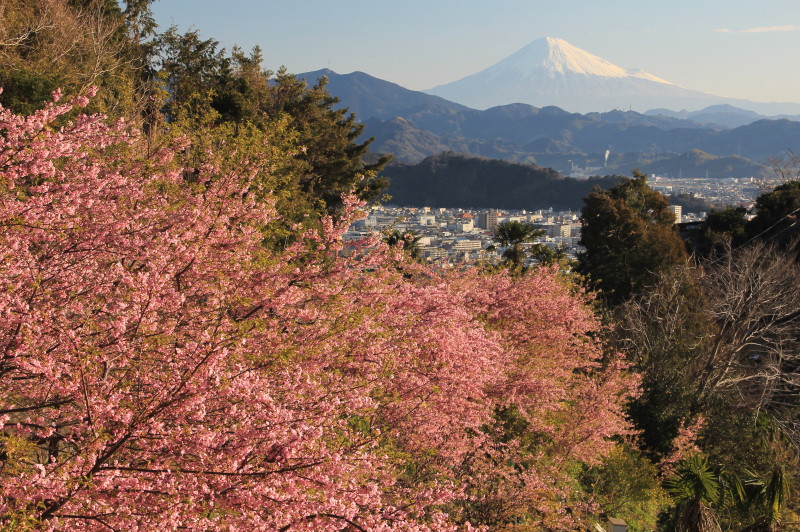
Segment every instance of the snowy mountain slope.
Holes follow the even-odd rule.
[[[606,60],[574,46],[562,39],[547,37],[534,41],[505,59],[479,72],[453,82],[424,91],[474,108],[483,109],[513,103],[525,103],[539,107],[554,105],[572,112],[608,111],[614,109],[645,111],[654,108],[685,109],[694,110],[721,103],[729,103],[763,112],[771,105],[724,98],[682,87],[640,70],[626,70]],[[799,104],[788,104],[790,108],[800,108]]]
[[[571,73],[614,78],[624,78],[629,76],[627,71],[599,57],[574,46],[562,39],[546,37],[531,43],[502,61],[478,74],[501,76],[512,70],[523,75],[537,70],[542,74],[551,77]]]

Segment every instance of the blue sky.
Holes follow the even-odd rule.
[[[158,0],[152,6],[161,28],[176,24],[180,30],[197,29],[203,37],[216,39],[227,49],[236,43],[246,49],[261,45],[266,68],[275,69],[283,64],[293,73],[329,68],[342,74],[358,70],[418,91],[470,75],[506,57],[533,40],[546,36],[558,37],[625,68],[639,68],[682,86],[723,96],[763,101],[800,102],[800,0],[491,0]]]

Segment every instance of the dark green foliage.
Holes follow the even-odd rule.
[[[190,31],[180,35],[175,26],[156,37],[153,68],[158,71],[167,92],[163,110],[168,121],[204,116],[217,122],[252,123],[263,129],[270,127],[270,104],[269,72],[261,69],[262,56],[260,48],[256,47],[248,56],[236,46],[228,55],[215,39],[202,39],[198,31]],[[209,114],[207,110],[213,110],[215,114]]]
[[[0,69],[0,85],[3,89],[0,99],[0,104],[19,114],[30,114],[34,111],[43,107],[45,103],[52,100],[52,92],[63,85],[63,80],[57,76],[49,76],[25,70]]]
[[[542,243],[532,245],[530,252],[531,255],[539,264],[546,265],[557,263],[569,263],[567,252],[567,247],[561,244],[555,247],[551,247]]]
[[[398,205],[441,207],[483,207],[507,209],[579,209],[582,198],[591,191],[594,186],[610,187],[620,179],[615,177],[595,178],[584,180],[565,178],[551,168],[544,168],[534,165],[513,163],[452,153],[444,153],[427,159],[416,165],[399,165],[387,167],[383,173],[392,180],[387,192],[391,197],[391,202]]]
[[[719,210],[712,209],[697,229],[686,236],[687,246],[690,251],[700,257],[708,258],[721,253],[729,246],[734,248],[756,242],[773,243],[785,250],[797,249],[797,243],[800,238],[800,225],[797,220],[800,215],[800,181],[790,181],[776,187],[771,191],[760,195],[756,200],[754,209],[755,217],[748,221],[748,211],[743,207],[730,207]]]
[[[213,39],[201,39],[198,31],[191,31],[180,35],[175,25],[156,37],[156,55],[154,68],[161,73],[167,94],[163,109],[166,119],[172,122],[185,117],[192,118],[204,114],[207,107],[207,99],[212,97],[230,68],[230,61],[223,51],[218,49],[218,42]]]
[[[800,235],[800,225],[798,221],[800,217],[800,181],[791,181],[778,186],[772,191],[761,195],[757,198],[755,206],[756,217],[747,224],[746,231],[748,239],[758,239],[775,243],[784,249],[792,248],[797,250],[798,239]]]
[[[377,162],[368,165],[363,162],[372,139],[360,143],[356,140],[362,135],[364,128],[347,109],[337,109],[338,99],[330,95],[325,88],[327,81],[324,77],[312,86],[281,69],[274,80],[268,110],[271,116],[288,116],[290,128],[297,133],[297,141],[301,148],[295,158],[296,165],[292,170],[300,175],[299,185],[303,193],[321,200],[329,213],[334,213],[339,208],[342,194],[349,193],[354,187],[358,196],[366,200],[376,200],[389,182],[375,176],[388,162],[390,157],[380,157]]]
[[[748,523],[747,531],[772,530],[786,517],[791,495],[790,485],[797,477],[788,472],[797,470],[796,452],[775,423],[763,415],[758,416],[755,423],[746,413],[731,411],[726,413],[720,412],[709,418],[710,422],[703,445],[713,451],[713,461],[726,471],[735,472],[739,482],[736,505],[728,509],[729,521]]]
[[[672,442],[677,435],[683,421],[691,413],[691,387],[686,386],[682,375],[674,375],[675,382],[664,381],[649,375],[644,375],[643,392],[641,396],[629,406],[628,412],[637,429],[641,430],[641,442],[644,450],[654,459],[665,454],[670,450]]]
[[[225,63],[225,68],[219,78],[219,86],[215,88],[212,103],[213,108],[219,113],[222,120],[237,123],[250,122],[262,129],[270,127],[270,117],[267,112],[270,97],[269,72],[262,70],[262,56],[260,47],[255,47],[248,56],[239,47],[234,47]]]
[[[783,514],[790,495],[790,488],[785,467],[777,466],[764,477],[754,476],[747,480],[745,486],[747,494],[747,501],[760,515],[760,519],[749,529],[766,531],[777,530],[783,519]]]
[[[411,258],[416,261],[422,261],[422,257],[419,242],[421,237],[410,232],[402,233],[396,229],[392,229],[384,234],[383,239],[384,242],[391,247],[396,247],[401,245],[404,252]]]
[[[506,248],[503,254],[503,260],[509,264],[513,269],[521,269],[525,266],[526,252],[522,244],[531,243],[545,234],[545,230],[538,228],[532,223],[522,222],[514,220],[499,223],[495,229],[494,239],[503,247]]]
[[[327,92],[325,77],[312,86],[281,69],[271,80],[272,73],[261,69],[261,51],[257,47],[248,56],[235,47],[230,55],[218,49],[218,41],[201,39],[197,31],[180,35],[174,27],[158,37],[157,67],[166,84],[167,96],[164,112],[169,121],[182,120],[242,124],[251,124],[262,130],[270,129],[278,122],[284,122],[292,137],[295,155],[288,166],[275,170],[285,178],[284,188],[289,191],[278,204],[279,211],[290,221],[303,221],[307,214],[317,218],[324,214],[335,214],[341,206],[341,196],[354,190],[361,199],[376,200],[387,183],[376,174],[388,161],[390,157],[382,157],[370,165],[364,162],[371,140],[356,142],[363,132],[364,125],[357,123],[354,115],[336,107],[338,100]]]
[[[747,210],[743,207],[730,207],[720,210],[711,209],[696,231],[687,236],[687,246],[690,252],[700,257],[709,258],[715,255],[723,253],[728,246],[735,247],[745,242],[746,238],[745,227],[748,223],[747,216]]]
[[[128,36],[131,42],[137,45],[144,45],[144,40],[152,36],[155,32],[157,25],[153,17],[150,7],[154,0],[124,0],[125,8],[123,12],[125,19]]]
[[[747,210],[743,207],[730,207],[722,210],[712,210],[708,213],[703,225],[708,232],[715,235],[729,235],[732,239],[737,240],[742,238],[747,220]]]
[[[336,109],[337,100],[325,88],[325,77],[312,86],[281,69],[271,81],[272,72],[261,70],[261,51],[257,47],[248,56],[236,47],[228,56],[213,39],[201,39],[197,31],[179,34],[174,27],[158,37],[158,68],[165,82],[168,96],[164,108],[168,120],[201,118],[218,122],[249,123],[263,130],[273,127],[276,121],[285,121],[293,137],[295,155],[292,164],[277,171],[293,182],[293,196],[302,195],[290,201],[292,206],[279,202],[278,209],[291,220],[302,221],[305,215],[335,214],[341,205],[341,196],[353,190],[364,200],[375,200],[387,183],[375,175],[390,159],[384,156],[371,165],[363,162],[371,141],[357,142],[364,129],[346,109]],[[298,209],[301,203],[308,207]]]
[[[785,517],[790,496],[790,481],[785,466],[778,464],[771,465],[761,474],[739,463],[739,473],[719,463],[712,465],[705,455],[695,454],[681,461],[677,470],[663,483],[678,504],[673,514],[672,529],[684,531],[696,531],[741,529],[748,532],[780,530]],[[740,527],[744,523],[750,523],[745,528]]]
[[[617,305],[653,281],[660,270],[685,261],[686,257],[683,244],[674,227],[674,217],[665,198],[648,186],[644,175],[634,171],[634,178],[618,184],[607,191],[594,190],[585,199],[581,219],[582,223],[581,244],[586,250],[580,254],[580,271],[589,277],[591,283],[608,303]]]
[[[721,530],[718,519],[711,507],[730,495],[724,490],[728,484],[720,471],[711,467],[706,457],[697,454],[687,458],[680,464],[676,475],[668,480],[665,484],[666,489],[671,493],[678,503],[678,509],[675,530],[679,532],[709,532]]]

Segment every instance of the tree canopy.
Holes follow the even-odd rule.
[[[792,247],[796,250],[800,236],[800,225],[797,220],[800,215],[800,180],[786,182],[777,186],[773,190],[760,195],[755,201],[755,210],[756,216],[749,222],[745,228],[748,238],[774,242],[785,249]]]
[[[579,255],[579,270],[588,276],[593,286],[600,290],[605,299],[614,304],[622,302],[652,281],[659,270],[687,259],[683,244],[674,227],[674,216],[668,208],[668,202],[663,196],[648,186],[645,175],[634,170],[634,178],[625,180],[608,190],[594,190],[586,197],[581,216],[582,229],[580,243],[586,250]]]
[[[695,234],[691,235],[686,244],[692,251],[701,257],[710,258],[723,253],[728,246],[736,247],[746,242],[747,239],[745,229],[748,222],[747,211],[744,207],[730,207],[723,209],[711,209]]]

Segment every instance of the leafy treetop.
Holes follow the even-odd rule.
[[[581,219],[582,225],[581,244],[586,250],[579,256],[581,272],[588,275],[593,286],[600,290],[604,299],[611,304],[618,304],[647,285],[660,269],[686,261],[686,255],[683,244],[674,227],[675,220],[666,199],[647,184],[646,176],[635,170],[633,179],[628,179],[607,190],[595,190],[586,197]]]

